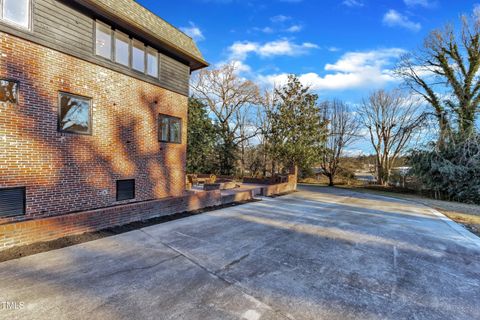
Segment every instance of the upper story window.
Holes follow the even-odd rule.
[[[147,47],[144,43],[135,39],[131,39],[128,35],[117,30],[113,30],[109,25],[96,20],[95,31],[95,54],[114,62],[155,78],[159,78],[159,52],[155,49],[151,47]]]
[[[147,74],[153,77],[157,78],[158,76],[158,53],[155,49],[151,48],[148,48],[147,53]]]
[[[112,58],[112,31],[110,27],[96,21],[96,44],[95,48],[96,54],[105,58],[110,59]]]
[[[2,19],[7,22],[24,28],[30,28],[31,4],[31,0],[0,0]]]
[[[144,44],[136,40],[133,40],[132,51],[132,67],[133,69],[144,73],[145,71],[145,48]]]
[[[130,62],[130,40],[128,36],[118,31],[115,31],[115,62],[121,64],[125,66],[129,66]]]

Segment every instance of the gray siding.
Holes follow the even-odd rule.
[[[180,91],[186,93],[188,96],[189,88],[190,68],[187,66],[165,55],[161,54],[160,57],[160,80],[166,87],[171,89],[176,88]]]
[[[187,96],[189,92],[189,87],[190,67],[172,58],[160,53],[160,76],[158,80],[131,70],[127,68],[96,56],[94,53],[94,19],[86,14],[64,3],[69,2],[54,0],[33,0],[33,12],[32,31],[23,31],[0,22],[0,31],[6,32],[26,39],[42,45],[74,56],[125,74],[160,86],[167,89]]]
[[[56,0],[35,0],[33,14],[33,32],[35,36],[47,42],[52,43],[65,49],[66,50],[78,53],[82,55],[92,55],[93,51],[93,19],[86,16]]]

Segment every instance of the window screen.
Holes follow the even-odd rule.
[[[12,188],[0,189],[0,217],[12,216],[19,215],[25,215],[25,199],[26,189],[22,187],[23,188]]]
[[[117,201],[127,200],[136,198],[135,197],[135,181],[136,180],[133,179],[129,180],[117,180]]]

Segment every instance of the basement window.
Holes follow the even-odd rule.
[[[117,180],[116,200],[119,201],[134,199],[135,199],[135,182],[134,178],[129,180]]]
[[[17,81],[5,80],[1,79],[3,80],[0,80],[0,103],[11,104],[17,104],[18,102],[18,86],[19,86]]]
[[[26,187],[21,187],[19,188],[6,188],[0,189],[0,217],[7,217],[11,216],[24,215],[26,210]]]
[[[59,92],[59,111],[58,128],[60,132],[64,132],[88,135],[92,135],[92,113],[91,98],[81,96],[63,92]]]
[[[97,21],[96,23],[95,42],[95,50],[96,54],[104,58],[111,60],[112,58],[112,31],[109,26]]]
[[[160,114],[159,117],[159,129],[158,127],[159,133],[159,141],[162,142],[177,143],[181,143],[181,119],[179,118]]]
[[[31,10],[31,0],[0,0],[1,8],[2,19],[6,22],[28,29],[30,28]]]

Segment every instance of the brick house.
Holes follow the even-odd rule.
[[[8,238],[2,225],[60,216],[77,212],[96,210],[90,217],[105,215],[113,208],[127,204],[144,204],[152,200],[185,195],[186,127],[190,73],[207,65],[193,40],[132,0],[0,0],[0,137],[0,243]]]

